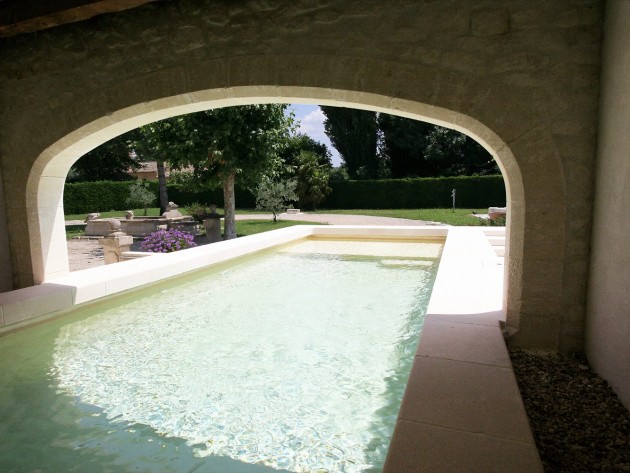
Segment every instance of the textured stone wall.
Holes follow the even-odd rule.
[[[6,224],[6,215],[3,189],[2,176],[0,171],[0,292],[10,291],[12,287],[11,255],[9,249],[8,228]]]
[[[513,343],[568,350],[582,346],[591,217],[599,58],[602,24],[602,1],[592,0],[513,0],[371,1],[331,0],[214,2],[201,0],[182,0],[154,4],[38,33],[10,38],[0,43],[0,157],[7,198],[15,285],[22,286],[41,281],[47,272],[53,247],[48,234],[58,234],[54,211],[61,196],[59,192],[44,193],[50,187],[59,188],[60,175],[73,159],[100,141],[160,115],[192,111],[204,101],[223,100],[227,102],[278,99],[351,104],[432,119],[470,133],[500,158],[511,193],[511,218],[508,299],[508,319],[512,328],[520,328]]]
[[[630,1],[613,0],[607,3],[606,20],[607,26],[603,59],[602,92],[600,99],[600,122],[597,154],[598,158],[590,280],[589,280],[586,348],[589,359],[597,371],[608,380],[626,406],[630,408],[630,194],[630,73]]]

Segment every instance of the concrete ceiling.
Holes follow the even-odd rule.
[[[63,24],[85,20],[101,14],[116,12],[133,8],[158,0],[30,0],[0,0],[0,39],[21,34],[28,33],[58,26]]]

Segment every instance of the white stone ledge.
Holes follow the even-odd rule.
[[[454,227],[449,228],[416,355],[383,472],[392,473],[423,471],[444,471],[445,457],[454,471],[484,472],[503,471],[518,473],[544,472],[537,451],[499,323],[506,319],[503,310],[503,265],[488,240],[488,235],[497,235],[500,231],[485,232],[477,227]],[[440,436],[441,442],[429,445],[426,438]]]

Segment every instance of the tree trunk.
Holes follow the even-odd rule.
[[[168,204],[168,196],[167,191],[164,160],[156,160],[157,169],[159,189],[160,215],[166,212],[166,207]]]
[[[235,217],[235,196],[234,192],[235,174],[233,171],[226,174],[223,174],[222,179],[224,199],[224,232],[225,236],[224,239],[227,240],[236,238]]]

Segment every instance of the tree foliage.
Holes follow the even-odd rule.
[[[131,144],[136,154],[141,161],[155,161],[157,166],[159,189],[160,215],[165,212],[168,201],[168,196],[165,172],[165,165],[170,159],[171,154],[175,152],[181,142],[180,129],[175,119],[171,119],[152,123],[138,128],[134,140]]]
[[[300,206],[316,209],[331,189],[328,185],[331,167],[327,163],[322,164],[319,158],[313,151],[301,150],[296,160],[297,166],[297,193],[299,197]]]
[[[463,175],[467,176],[478,175],[495,174],[499,172],[496,163],[490,154],[476,142],[467,136],[454,130],[423,122],[386,114],[379,114],[378,123],[383,136],[382,143],[382,154],[387,157],[393,178],[418,177],[446,177]]]
[[[235,182],[246,187],[254,188],[266,174],[272,176],[281,167],[279,154],[285,145],[293,126],[293,118],[284,114],[287,105],[275,104],[220,108],[172,118],[178,139],[173,147],[174,154],[170,158],[174,165],[182,168],[191,166],[194,179],[200,186],[213,187],[222,185],[224,193],[225,229],[226,239],[236,238],[234,188]]]
[[[298,196],[296,192],[297,181],[295,179],[287,180],[272,180],[266,177],[259,185],[256,190],[256,208],[260,210],[272,212],[273,216],[273,221],[277,222],[277,215],[287,208],[287,205],[298,200]]]
[[[497,174],[499,170],[491,155],[475,141],[465,135],[453,130],[428,123],[387,114],[350,109],[321,106],[326,118],[324,124],[325,130],[331,141],[342,157],[344,166],[350,179],[426,177]]]
[[[138,161],[133,151],[133,143],[138,139],[138,130],[135,129],[114,138],[104,143],[82,156],[71,168],[68,175],[68,182],[104,181],[109,180],[115,181],[122,180],[131,180],[135,179],[126,172],[130,169],[137,169],[139,166]]]
[[[129,208],[143,208],[145,217],[147,214],[147,208],[151,206],[156,200],[155,194],[150,190],[145,182],[139,180],[129,188],[129,197],[125,200]]]
[[[301,133],[289,136],[284,149],[280,152],[280,156],[290,175],[294,174],[299,165],[298,158],[302,151],[310,152],[316,156],[318,164],[332,168],[331,153],[326,145],[315,140],[309,136]]]
[[[324,127],[327,135],[345,163],[347,172],[351,179],[367,179],[379,177],[379,171],[383,168],[378,151],[378,137],[377,114],[373,112],[361,110],[327,106],[320,106],[325,116]]]

